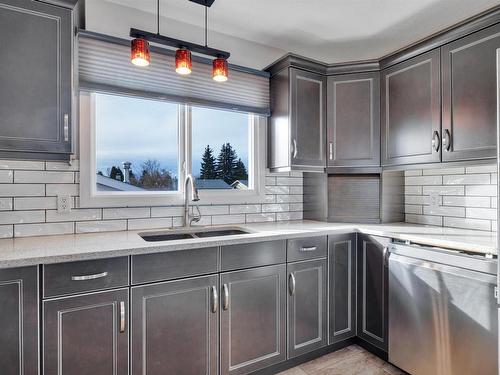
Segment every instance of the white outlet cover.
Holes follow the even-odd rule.
[[[71,197],[68,195],[61,195],[57,196],[57,209],[59,213],[69,213],[71,210]]]
[[[432,192],[430,195],[430,205],[433,206],[440,206],[440,195],[436,192]]]

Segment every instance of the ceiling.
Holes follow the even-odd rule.
[[[209,24],[210,30],[233,37],[301,55],[327,63],[353,61],[378,58],[412,43],[474,15],[500,4],[500,0],[249,0],[217,0],[209,10]],[[167,19],[180,20],[188,25],[199,26],[203,25],[203,7],[187,0],[161,0],[161,15]],[[156,13],[156,0],[107,0],[113,3],[150,13]],[[164,28],[168,30],[168,21]]]

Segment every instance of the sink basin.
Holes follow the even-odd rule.
[[[146,241],[149,242],[155,242],[179,240],[190,239],[213,237],[220,237],[234,235],[248,234],[252,232],[236,227],[225,227],[223,228],[185,228],[173,231],[173,230],[158,232],[147,232],[138,234]]]

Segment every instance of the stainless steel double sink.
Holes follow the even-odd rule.
[[[235,235],[250,234],[251,232],[245,229],[238,227],[219,227],[217,228],[185,228],[177,230],[172,230],[157,232],[147,232],[138,234],[146,241],[151,242],[171,241],[175,240],[192,239],[214,237],[221,237]]]

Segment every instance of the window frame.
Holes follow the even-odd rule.
[[[97,93],[134,97],[142,99],[166,101],[159,97],[146,97],[114,92],[80,91],[80,184],[80,207],[135,207],[180,205],[184,203],[185,178],[187,173],[191,173],[192,163],[192,152],[191,145],[192,125],[191,106],[187,104],[179,104],[178,127],[179,161],[178,170],[178,190],[174,191],[122,192],[97,192],[96,187],[96,162],[95,99]],[[248,190],[228,189],[199,189],[200,200],[194,204],[204,205],[215,204],[232,204],[263,203],[265,199],[265,188],[266,133],[267,119],[261,116],[249,114],[249,161],[248,172],[251,185]]]

